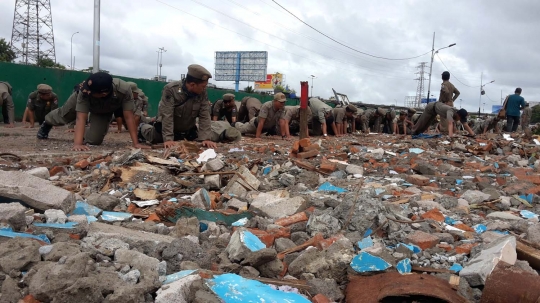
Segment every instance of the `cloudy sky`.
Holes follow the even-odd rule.
[[[409,60],[383,60],[364,55],[359,52],[395,59],[415,57],[431,50],[433,32],[436,32],[435,49],[456,43],[454,47],[440,51],[433,64],[432,94],[438,98],[441,72],[448,69],[452,74],[452,82],[462,92],[457,103],[471,111],[479,111],[481,72],[484,82],[495,81],[485,87],[486,94],[481,99],[481,106],[489,110],[493,104],[500,104],[502,95],[512,93],[517,86],[523,87],[523,97],[528,101],[540,101],[540,89],[534,73],[540,70],[539,40],[537,30],[540,26],[540,0],[509,1],[501,0],[480,1],[458,0],[448,1],[430,0],[376,1],[354,0],[275,0],[299,18],[328,36],[355,50],[344,47],[308,27],[270,0],[101,0],[101,67],[115,74],[148,79],[156,74],[157,49],[164,46],[162,74],[177,80],[189,64],[198,63],[213,71],[215,51],[269,51],[268,73],[279,72],[285,74],[287,84],[299,91],[299,81],[311,81],[310,75],[314,75],[314,94],[327,98],[331,96],[332,89],[348,95],[350,100],[372,103],[403,105],[406,96],[415,96],[417,85],[417,66],[422,62],[430,62],[430,54]],[[56,48],[57,61],[65,65],[70,65],[70,38],[73,32],[79,32],[73,39],[73,52],[76,59],[75,68],[82,69],[92,65],[93,1],[51,0]],[[0,1],[0,37],[10,40],[15,0]],[[216,82],[221,87],[234,87],[233,82]]]

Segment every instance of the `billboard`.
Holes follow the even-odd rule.
[[[277,85],[283,85],[283,74],[277,73],[273,74],[267,74],[266,77],[266,81],[256,81],[254,87],[255,90],[273,90],[273,88]]]
[[[435,98],[430,98],[429,100],[425,98],[422,98],[421,101],[422,104],[426,104],[428,103],[435,102],[438,100]]]
[[[501,110],[503,106],[501,105],[492,105],[492,114],[496,114]]]
[[[265,51],[252,51],[248,52],[244,51],[228,51],[226,52],[215,52],[215,67],[214,80],[219,81],[233,81],[237,82],[242,81],[265,81],[267,72],[268,53]]]

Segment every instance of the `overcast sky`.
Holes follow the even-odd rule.
[[[336,43],[303,24],[270,0],[102,0],[101,5],[101,67],[114,74],[148,79],[156,74],[157,48],[164,47],[162,74],[177,80],[190,63],[202,64],[213,73],[215,51],[269,51],[268,73],[279,72],[285,74],[287,84],[299,91],[299,81],[311,81],[310,75],[314,75],[314,94],[327,98],[332,95],[332,89],[348,95],[350,100],[372,103],[403,105],[406,96],[415,96],[417,85],[416,65],[430,61],[430,53],[415,59],[400,61],[382,60],[363,55]],[[485,87],[486,93],[481,100],[488,112],[492,104],[500,104],[502,95],[512,93],[517,86],[524,88],[522,95],[527,101],[540,101],[540,90],[534,72],[540,71],[540,42],[537,31],[540,26],[540,0],[511,1],[499,0],[481,1],[459,0],[448,1],[428,0],[388,1],[342,0],[331,1],[313,0],[276,0],[299,18],[334,39],[359,51],[387,58],[409,58],[431,51],[432,33],[436,31],[435,50],[456,42],[454,47],[443,50],[434,58],[431,89],[435,98],[439,96],[441,72],[448,69],[452,75],[451,81],[461,92],[456,107],[463,99],[463,107],[471,111],[478,111],[480,93],[481,72],[485,82],[496,80]],[[73,52],[76,59],[75,68],[80,69],[92,66],[93,1],[51,0],[56,48],[57,62],[70,65],[70,38],[73,32],[81,32],[73,37]],[[0,1],[0,37],[10,40],[15,0]],[[233,82],[216,82],[221,87],[234,87]]]

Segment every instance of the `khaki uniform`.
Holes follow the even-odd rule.
[[[279,123],[279,119],[283,119],[284,115],[284,110],[280,109],[276,111],[273,105],[273,101],[269,101],[263,104],[257,117],[253,118],[249,122],[245,123],[238,122],[234,125],[242,134],[256,134],[258,123],[258,118],[263,118],[265,119],[263,128],[263,132],[268,132],[272,134],[277,133],[276,127]]]
[[[34,113],[35,120],[41,125],[45,120],[45,116],[50,112],[58,108],[58,104],[57,95],[52,92],[52,99],[47,101],[41,99],[38,91],[34,91],[29,95],[27,103],[27,108]]]
[[[452,107],[454,107],[454,101],[459,97],[460,93],[450,81],[444,81],[441,85],[441,90],[440,92],[439,101]]]
[[[406,116],[405,119],[401,120],[403,119],[398,118],[396,122],[398,127],[398,133],[400,134],[404,134],[409,135],[412,133],[411,129],[407,123],[404,121],[408,121]],[[405,122],[405,126],[404,128],[404,123]]]
[[[383,133],[392,134],[393,134],[394,128],[395,123],[397,122],[396,119],[396,114],[394,110],[389,111],[390,117],[388,117],[388,113],[385,114],[382,118],[383,129]]]
[[[432,102],[427,105],[417,122],[414,126],[412,130],[414,134],[420,134],[426,131],[430,126],[436,119],[438,114],[440,116],[440,120],[439,127],[441,133],[448,134],[448,120],[453,121],[453,117],[457,110],[457,109],[445,104],[441,102]]]
[[[362,132],[367,132],[368,128],[372,132],[376,133],[380,133],[381,131],[382,116],[386,113],[381,109],[376,109],[370,108],[366,110],[365,110],[363,115],[360,116],[361,126],[360,124]]]
[[[319,99],[317,98],[310,98],[309,101],[309,106],[311,110],[312,114],[312,121],[311,134],[316,136],[323,135],[322,130],[322,124],[327,124],[327,131],[331,129],[330,124],[334,121],[333,116],[332,107],[331,107]]]
[[[242,123],[249,122],[249,121],[257,116],[262,106],[262,102],[257,99],[252,97],[247,97],[243,98],[240,105],[238,109],[238,114],[237,121]]]
[[[211,141],[221,143],[219,142],[224,142],[237,141],[241,139],[241,135],[239,131],[233,127],[226,121],[211,121]],[[228,134],[233,132],[234,138]]]
[[[89,119],[90,127],[85,133],[85,142],[94,145],[98,145],[102,143],[104,138],[108,131],[110,121],[114,112],[119,109],[126,111],[134,111],[135,106],[130,86],[124,81],[113,77],[113,92],[104,98],[96,98],[81,92],[75,92],[71,95],[63,106],[52,111],[45,116],[45,122],[50,125],[55,126],[61,126],[76,121],[76,112],[89,113]]]
[[[346,115],[346,109],[343,107],[339,107],[341,108],[333,108],[332,110],[334,118],[334,122],[337,124],[341,124],[344,123],[347,118]]]
[[[15,118],[14,107],[14,103],[12,99],[12,88],[10,84],[6,82],[0,82],[0,105],[2,108],[2,113],[5,125],[6,124],[14,123]]]
[[[210,105],[206,91],[199,95],[189,93],[185,87],[185,83],[181,81],[176,81],[168,84],[163,88],[161,101],[159,103],[158,108],[157,123],[153,125],[145,124],[141,126],[140,132],[146,141],[154,144],[169,141],[176,141],[185,139],[203,141],[211,139],[211,130]],[[199,125],[198,130],[196,125],[197,117]]]
[[[528,107],[523,108],[523,112],[521,118],[521,126],[523,131],[529,127],[532,115],[532,108]]]
[[[284,122],[289,124],[289,129],[290,133],[295,133],[299,132],[300,128],[300,107],[299,105],[297,106],[285,106],[284,109],[284,114],[282,119],[286,121],[287,122]],[[311,108],[307,107],[307,121],[310,121],[312,118]],[[279,124],[278,127],[278,133],[281,133],[281,129]]]
[[[224,119],[222,118],[226,118],[226,120],[230,123],[232,123],[232,119],[233,117],[237,118],[237,110],[236,103],[234,107],[230,108],[226,108],[223,100],[217,100],[212,106],[212,117],[217,116],[219,121]]]
[[[491,117],[481,122],[475,123],[474,127],[472,128],[475,134],[483,134],[484,130],[484,127],[488,126],[487,127],[486,132],[490,132],[490,130],[495,130],[495,129],[499,122],[499,120],[497,120],[493,117]]]

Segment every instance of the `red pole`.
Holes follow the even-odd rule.
[[[308,105],[309,86],[307,81],[301,81],[300,83],[301,87],[301,91],[300,106],[301,109],[306,109]]]
[[[307,115],[308,103],[308,99],[309,91],[308,93],[309,86],[307,81],[303,81],[301,82],[300,83],[301,87],[300,108],[300,139],[303,139],[308,137],[308,126]]]

